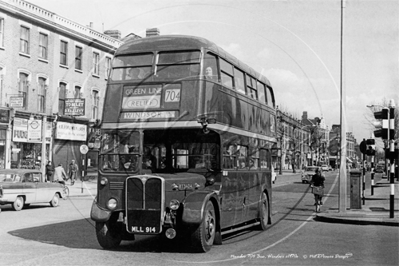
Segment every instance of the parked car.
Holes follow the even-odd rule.
[[[384,173],[384,165],[377,164],[377,166],[375,168],[374,172],[377,173]]]
[[[0,205],[10,204],[15,211],[20,211],[25,206],[36,203],[48,203],[53,207],[58,206],[59,200],[62,196],[63,186],[58,183],[45,182],[45,179],[40,170],[26,169],[0,169]]]
[[[302,171],[301,176],[302,183],[310,183],[311,180],[313,175],[315,174],[315,170],[319,167],[315,166],[308,166]]]
[[[324,164],[325,165],[321,165],[322,171],[329,171],[329,169],[328,165]]]

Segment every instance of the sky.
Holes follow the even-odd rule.
[[[348,132],[352,132],[358,143],[371,137],[374,129],[370,122],[372,114],[367,105],[387,103],[392,98],[399,107],[399,0],[346,0],[341,20],[341,0],[186,0],[29,0],[29,2],[83,25],[89,25],[92,21],[94,29],[101,32],[112,29],[120,30],[123,37],[131,33],[144,37],[147,28],[158,28],[161,35],[175,34],[199,36],[212,41],[269,79],[273,88],[277,106],[300,120],[303,110],[307,112],[309,118],[324,118],[326,125],[340,124],[342,99],[342,118]]]

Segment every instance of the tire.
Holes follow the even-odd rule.
[[[110,223],[109,221],[107,222],[96,222],[96,233],[97,239],[101,247],[105,249],[113,249],[117,248],[120,244],[122,239],[121,235],[121,231],[116,224],[117,223],[113,223],[114,227],[110,227]]]
[[[261,229],[262,231],[266,230],[269,223],[269,204],[267,196],[263,191],[260,197],[259,208],[258,214],[259,212],[259,218],[258,216],[260,223],[258,227],[260,231]]]
[[[55,193],[51,201],[50,202],[51,207],[57,207],[59,204],[59,194]]]
[[[209,251],[215,239],[216,233],[216,216],[214,207],[211,201],[208,201],[205,207],[204,214],[201,224],[198,227],[193,233],[191,237],[192,243],[195,249],[200,252],[205,252]]]
[[[12,205],[13,210],[18,211],[22,210],[22,209],[24,205],[24,201],[25,201],[23,197],[19,196],[18,196]]]

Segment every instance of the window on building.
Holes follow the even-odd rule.
[[[82,54],[83,50],[82,47],[78,46],[76,46],[75,49],[75,69],[80,70],[82,70]]]
[[[105,73],[107,79],[110,73],[111,65],[111,59],[110,57],[106,57],[105,60]]]
[[[27,54],[29,54],[29,50],[30,34],[30,30],[28,27],[22,26],[21,25],[20,32],[20,52]]]
[[[67,64],[67,60],[68,46],[68,42],[61,40],[60,45],[60,64],[66,66]]]
[[[3,47],[4,45],[4,19],[2,18],[0,18],[0,47]]]
[[[19,94],[23,96],[23,108],[26,109],[27,109],[27,101],[29,85],[29,75],[25,73],[19,73]]]
[[[65,107],[66,91],[67,91],[66,88],[67,84],[61,82],[59,85],[59,103],[58,112],[60,115],[64,115],[65,111]]]
[[[45,105],[46,105],[46,84],[46,79],[41,77],[40,77],[38,81],[39,84],[38,89],[38,112],[45,113],[46,111]]]
[[[93,52],[93,74],[98,75],[99,75],[99,60],[100,56],[98,52]]]
[[[99,107],[99,92],[94,90],[92,93],[92,98],[93,96],[92,100],[93,104],[92,107],[92,119],[98,119],[99,115],[98,113]]]
[[[74,97],[75,98],[81,98],[81,87],[79,86],[75,86]]]
[[[48,57],[48,35],[43,33],[39,33],[39,58],[46,59],[47,61]]]

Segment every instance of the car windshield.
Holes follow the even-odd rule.
[[[21,180],[19,179],[21,178],[17,175],[16,175],[9,173],[4,173],[0,174],[0,182],[13,182]]]

